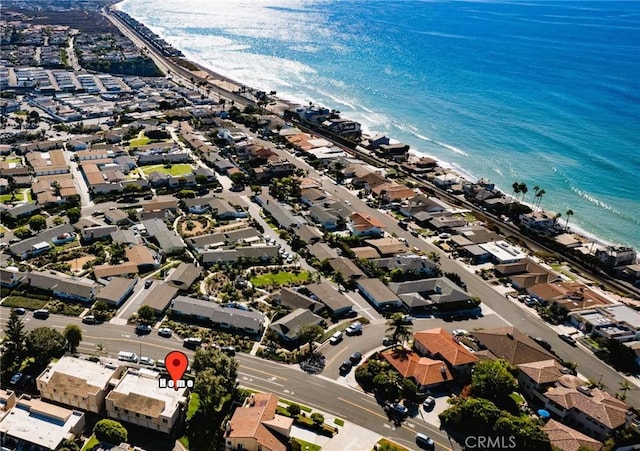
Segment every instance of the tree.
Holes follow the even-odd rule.
[[[96,344],[96,351],[97,351],[99,355],[107,355],[108,353],[108,351],[105,345],[101,342]]]
[[[40,215],[35,215],[30,218],[28,223],[30,228],[34,231],[38,232],[39,231],[45,228],[46,228],[46,219],[44,216]]]
[[[293,404],[289,404],[286,409],[288,412],[292,417],[296,417],[300,414],[301,410],[300,406],[298,404],[292,403]]]
[[[427,258],[436,264],[440,264],[439,263],[441,259],[440,254],[434,251],[431,251],[427,256]]]
[[[525,182],[519,184],[519,190],[522,194],[522,201],[523,203],[525,198],[527,191],[528,193],[528,188]]]
[[[192,367],[197,374],[208,369],[212,369],[216,375],[221,378],[219,382],[225,393],[231,393],[237,388],[237,376],[238,364],[236,360],[230,357],[218,349],[212,348],[199,348],[195,354]]]
[[[202,371],[198,372],[196,378],[194,386],[194,392],[198,394],[200,403],[199,409],[205,412],[212,414],[217,411],[223,397],[227,394],[224,388],[221,384],[223,377],[219,375],[217,375],[214,369],[209,368]]]
[[[516,201],[519,193],[520,193],[520,185],[518,182],[514,182],[512,185],[514,196],[514,201]]]
[[[81,215],[81,211],[79,208],[75,207],[74,208],[70,208],[67,212],[67,216],[72,224],[76,222],[80,219]]]
[[[315,341],[319,340],[323,336],[324,332],[323,328],[321,326],[314,324],[306,324],[301,326],[298,333],[298,342],[309,345],[309,354],[312,355],[314,348],[313,346]]]
[[[122,425],[122,424],[114,420],[106,419],[98,421],[94,427],[93,432],[99,441],[115,445],[119,445],[119,444],[127,441],[128,437],[128,432]]]
[[[386,329],[386,333],[391,335],[393,339],[396,343],[399,343],[403,346],[406,340],[410,337],[412,333],[412,329],[411,325],[407,324],[404,319],[404,315],[399,312],[391,315],[391,316],[386,323],[387,327]]]
[[[565,212],[565,213],[567,217],[565,226],[565,230],[569,229],[568,228],[569,221],[571,216],[575,215],[574,214],[573,210],[569,209]]]
[[[5,330],[6,337],[6,341],[13,342],[16,349],[22,349],[24,345],[27,335],[24,330],[24,322],[15,310],[12,310],[7,324]]]
[[[16,237],[20,239],[24,239],[29,237],[33,234],[32,233],[30,229],[26,227],[20,227],[16,229],[13,232]]]
[[[155,312],[153,308],[151,306],[147,305],[143,305],[138,309],[137,314],[138,318],[143,321],[151,323],[155,321]]]
[[[59,448],[57,448],[57,451],[80,451],[80,448],[73,440],[69,439],[64,439],[61,444]]]
[[[313,412],[310,417],[313,422],[317,425],[319,426],[323,424],[324,422],[324,417],[321,413],[317,412]]]
[[[79,326],[72,324],[68,324],[64,330],[63,335],[67,340],[70,352],[75,353],[79,345],[82,340],[82,334],[81,330]]]
[[[471,384],[471,393],[475,396],[487,399],[499,406],[511,406],[513,402],[509,396],[518,386],[517,381],[513,374],[515,370],[509,363],[501,359],[496,360],[489,360],[478,362],[474,367]]]
[[[244,184],[246,179],[246,175],[242,172],[235,172],[228,176],[229,177],[235,185],[242,185]]]
[[[51,359],[59,357],[64,354],[67,345],[65,337],[61,333],[54,329],[46,327],[40,327],[29,332],[26,339],[27,354],[35,359],[37,364],[48,364]]]

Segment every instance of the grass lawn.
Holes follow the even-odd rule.
[[[402,446],[396,443],[386,439],[382,439],[377,442],[378,445],[388,445],[390,450],[403,451],[410,451],[409,449]]]
[[[320,451],[322,448],[320,446],[313,443],[308,442],[298,438],[294,438],[296,442],[301,445],[301,449],[307,451]]]
[[[87,442],[86,442],[81,451],[88,451],[92,450],[92,448],[99,444],[99,442],[95,436],[93,434]]]
[[[344,426],[344,420],[337,418],[334,419],[334,424],[338,425],[339,426]]]
[[[524,398],[517,393],[515,391],[508,396],[517,404],[521,404],[525,402]]]
[[[1,161],[4,161],[8,163],[12,163],[21,164],[22,162],[23,161],[19,158],[14,158],[6,157]]]
[[[322,342],[330,338],[335,332],[339,331],[343,331],[347,329],[350,325],[352,323],[348,322],[346,322],[333,328],[327,331],[319,341]]]
[[[254,287],[261,288],[271,285],[276,286],[284,285],[290,283],[302,283],[308,281],[310,274],[306,271],[302,271],[296,274],[292,272],[281,271],[276,273],[269,273],[257,276],[251,279],[250,281]]]
[[[143,146],[149,143],[151,139],[145,136],[141,133],[138,137],[138,138],[131,139],[129,142],[130,147],[138,147]]]
[[[191,419],[195,413],[198,409],[200,401],[199,400],[199,395],[195,393],[191,393],[190,397],[187,414],[187,420]]]
[[[189,174],[193,172],[193,167],[189,164],[173,164],[170,169],[165,168],[164,165],[158,165],[146,166],[139,169],[148,175],[154,172],[159,172],[173,176],[177,176]]]
[[[31,190],[27,188],[23,189],[17,190],[13,199],[13,201],[18,201],[20,202],[25,200],[25,192],[26,194],[26,201],[31,203],[32,199]],[[12,201],[12,195],[10,193],[6,194],[0,195],[0,202],[7,202]]]
[[[3,301],[2,305],[6,307],[22,307],[31,310],[35,310],[43,308],[48,302],[48,301],[38,299],[19,296],[9,296]]]

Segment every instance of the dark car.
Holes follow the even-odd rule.
[[[420,433],[417,433],[415,439],[416,443],[420,448],[428,450],[435,450],[435,444],[434,440],[424,434]]]
[[[17,315],[22,315],[26,314],[26,309],[18,307],[19,308],[14,308],[13,311],[15,311]]]
[[[188,337],[183,340],[183,346],[189,349],[195,349],[201,346],[203,341],[199,338],[193,337]]]
[[[242,185],[233,185],[230,189],[230,191],[235,192],[240,192],[244,190],[246,188]]]
[[[349,359],[352,364],[355,365],[359,363],[360,362],[362,358],[362,354],[359,352],[354,352],[350,357]]]
[[[424,409],[427,410],[431,410],[434,408],[435,404],[435,398],[432,396],[428,396],[423,402],[422,404]]]
[[[82,322],[85,324],[94,325],[96,324],[96,320],[95,316],[91,315],[90,315],[83,317]]]
[[[136,334],[141,335],[145,335],[151,333],[152,329],[151,325],[145,324],[140,324],[135,327]]]
[[[146,282],[145,280],[144,288],[147,289],[153,284],[153,281],[151,280],[147,280]]]
[[[49,316],[49,310],[47,309],[37,309],[39,310],[35,310],[33,314],[33,317],[39,319],[47,319]]]
[[[147,195],[142,199],[147,200],[151,200],[153,199],[153,195]]]
[[[341,374],[345,374],[349,372],[350,371],[352,367],[352,363],[349,361],[344,361],[341,365],[339,369],[339,370]]]
[[[535,342],[545,349],[549,351],[553,348],[552,347],[547,341],[540,337],[531,337]]]
[[[391,413],[404,417],[408,415],[408,409],[403,405],[398,403],[394,403],[389,405],[388,408]]]
[[[220,348],[221,351],[230,356],[235,356],[236,352],[236,350],[234,346],[224,346]]]

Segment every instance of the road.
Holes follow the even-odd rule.
[[[417,419],[409,418],[397,429],[389,419],[373,397],[335,382],[322,376],[313,376],[301,371],[296,365],[285,365],[239,353],[236,357],[239,364],[239,381],[242,386],[258,390],[273,392],[284,398],[312,407],[379,433],[380,435],[410,447],[415,447],[414,437],[416,432],[424,433],[435,439],[439,450],[460,449],[435,427]],[[83,340],[78,348],[79,352],[97,354],[96,347],[99,343],[103,344],[109,355],[115,357],[119,351],[127,351],[156,359],[163,359],[171,351],[180,350],[192,358],[193,352],[182,347],[180,339],[175,336],[168,338],[159,337],[155,331],[149,335],[139,337],[135,334],[133,326],[125,326],[106,323],[98,325],[82,325],[80,318],[51,315],[46,321],[34,319],[29,312],[24,318],[26,331],[45,326],[62,331],[67,324],[76,324],[82,328]],[[0,323],[5,326],[10,309],[0,307]]]

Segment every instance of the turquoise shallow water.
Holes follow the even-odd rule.
[[[310,101],[340,110],[344,116],[360,121],[365,127],[411,144],[413,149],[434,156],[472,177],[488,177],[507,192],[514,181],[525,181],[529,187],[528,201],[532,199],[535,184],[546,190],[542,205],[560,213],[573,209],[572,225],[608,241],[640,247],[640,156],[640,2],[580,1],[451,2],[348,0],[124,0],[121,8],[156,31],[190,57],[247,85],[278,92],[279,96],[305,103]]]

